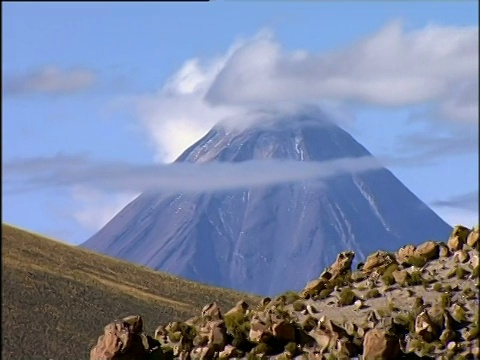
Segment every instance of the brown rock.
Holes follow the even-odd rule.
[[[222,317],[220,309],[217,303],[216,302],[212,302],[212,303],[205,305],[202,310],[202,316],[203,318],[207,318],[209,320],[218,320],[222,319]]]
[[[259,343],[270,337],[271,334],[268,325],[263,321],[257,318],[253,318],[251,321],[250,326],[249,337],[250,341],[251,341],[255,343]]]
[[[220,351],[225,347],[227,334],[226,331],[225,322],[222,320],[217,320],[209,323],[208,325],[209,329],[208,342],[208,346],[212,346],[215,351]]]
[[[241,300],[231,309],[224,315],[226,317],[230,315],[237,314],[245,314],[249,306],[244,300]]]
[[[264,306],[268,305],[272,300],[270,297],[266,297],[261,300],[261,305]]]
[[[124,318],[123,317],[123,321],[129,325],[130,331],[137,334],[142,333],[143,329],[143,321],[140,315],[132,315]]]
[[[306,299],[318,294],[318,293],[326,288],[326,281],[322,279],[316,279],[308,283],[304,290],[301,292],[301,296]]]
[[[370,330],[365,334],[363,344],[363,359],[368,360],[391,360],[400,358],[400,345],[399,340],[396,336],[388,334],[385,330],[375,328]]]
[[[438,258],[439,254],[439,247],[437,243],[433,241],[428,241],[418,246],[415,251],[415,256],[422,257],[426,258],[428,260],[432,260]]]
[[[396,270],[392,272],[392,276],[394,277],[396,283],[401,286],[405,286],[407,283],[410,277],[410,274],[405,270]]]
[[[122,320],[115,321],[105,326],[103,335],[99,337],[96,345],[91,349],[90,356],[90,360],[113,360],[119,358],[124,354],[133,360],[142,360],[146,353],[146,350],[143,344],[142,339],[139,335],[131,331],[132,325]]]
[[[313,338],[314,338],[321,352],[325,352],[325,351],[334,349],[336,347],[336,343],[339,337],[337,333],[327,329],[318,329],[318,328],[313,330],[308,334]]]
[[[273,334],[274,336],[280,340],[288,342],[295,342],[296,340],[295,331],[295,327],[292,323],[288,323],[284,320],[281,320],[281,321],[277,323],[272,326]]]
[[[462,249],[464,244],[465,244],[470,231],[469,229],[463,226],[459,225],[455,226],[449,238],[448,243],[449,251],[454,252]]]
[[[393,255],[389,253],[381,251],[378,251],[368,256],[362,269],[363,273],[372,273],[374,270],[382,268],[383,269],[387,267],[396,261]]]
[[[351,265],[355,255],[353,251],[347,251],[345,252],[341,252],[337,257],[335,262],[331,265],[330,270],[334,278],[345,273],[350,270],[351,270]]]
[[[470,258],[470,257],[467,251],[463,250],[457,250],[453,255],[453,259],[455,262],[462,263],[466,263]]]
[[[479,242],[479,230],[478,228],[474,228],[469,234],[466,241],[467,245],[468,245],[473,248],[475,248],[478,246]]]
[[[439,330],[437,327],[429,317],[427,312],[423,311],[415,318],[415,333],[421,336],[423,340],[427,342],[431,342],[438,339],[439,334]]]
[[[403,264],[407,263],[409,258],[414,255],[416,249],[414,245],[409,244],[409,245],[404,246],[397,251],[396,255],[396,259],[399,264]]]
[[[226,346],[223,351],[222,350],[219,354],[219,358],[222,359],[229,359],[237,356],[238,351],[237,350],[234,346],[230,345],[226,345]]]
[[[450,252],[448,247],[446,243],[441,242],[440,244],[439,242],[439,256],[440,258],[444,258],[450,256]]]

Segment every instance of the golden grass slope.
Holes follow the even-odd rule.
[[[143,315],[146,332],[153,333],[156,326],[175,320],[184,319],[198,314],[203,306],[212,301],[216,301],[226,310],[243,298],[250,302],[258,302],[257,297],[219,288],[199,284],[85,250],[4,224],[2,224],[2,359],[20,360],[51,359],[55,360],[88,359],[88,351],[95,343],[105,324],[113,319],[135,314]]]

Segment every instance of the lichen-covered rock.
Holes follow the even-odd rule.
[[[368,360],[392,360],[400,358],[400,345],[398,337],[394,335],[389,334],[384,330],[376,328],[370,330],[365,334],[363,344],[363,359]]]

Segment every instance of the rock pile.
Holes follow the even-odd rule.
[[[253,308],[243,300],[224,314],[215,301],[206,305],[198,316],[182,322],[173,322],[157,328],[153,338],[142,333],[141,317],[131,317],[109,324],[91,352],[91,360],[124,359],[134,360],[157,359],[349,359],[392,359],[432,357],[438,359],[474,359],[480,357],[478,307],[479,248],[478,229],[471,230],[461,226],[456,226],[447,242],[428,241],[418,246],[406,245],[394,253],[379,251],[371,255],[355,270],[351,269],[354,252],[341,252],[333,264],[299,293],[287,292],[274,299],[265,298]]]

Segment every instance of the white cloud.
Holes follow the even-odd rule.
[[[451,27],[430,25],[414,30],[405,30],[400,21],[393,21],[375,33],[342,48],[322,53],[312,53],[302,49],[286,52],[270,32],[262,31],[251,39],[235,42],[224,55],[208,61],[196,58],[188,60],[182,66],[157,93],[140,96],[133,98],[138,114],[157,151],[156,160],[170,162],[214,125],[224,118],[236,119],[230,123],[242,124],[250,112],[272,106],[285,106],[311,103],[327,105],[327,113],[352,104],[393,107],[400,107],[430,103],[435,105],[434,117],[472,124],[478,127],[478,27]]]
[[[30,165],[36,161],[33,159],[19,160],[3,164],[5,193],[39,190],[49,188],[86,188],[109,193],[138,193],[146,191],[156,191],[165,193],[188,192],[205,192],[271,185],[289,182],[312,181],[318,182],[341,174],[367,171],[379,168],[383,165],[371,156],[357,158],[344,158],[321,162],[309,161],[269,160],[256,160],[240,162],[210,162],[198,164],[185,162],[160,165],[134,165],[126,163],[94,162],[85,161],[83,165],[65,163],[65,158],[60,158],[58,164],[53,161],[48,166],[32,171]],[[78,197],[88,197],[83,190]],[[99,193],[94,193],[93,199],[101,197]]]
[[[383,29],[343,49],[317,54],[303,53],[301,57],[294,53],[286,53],[272,37],[267,36],[247,44],[234,52],[207,92],[207,99],[216,104],[249,104],[288,101],[317,101],[323,99],[332,99],[384,106],[405,106],[433,100],[448,99],[452,89],[475,79],[478,88],[478,27],[445,27],[430,25],[418,30],[406,32],[398,20],[386,25]]]
[[[67,93],[79,91],[90,87],[95,83],[96,79],[95,73],[91,70],[78,68],[76,69],[63,70],[56,66],[46,66],[34,72],[18,76],[7,77],[4,88],[5,95],[13,95],[33,93]]]

